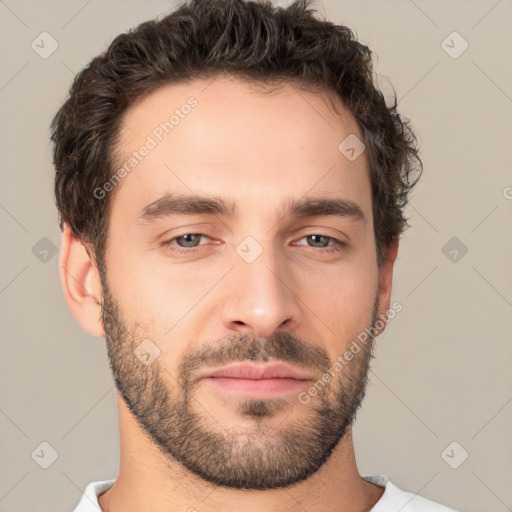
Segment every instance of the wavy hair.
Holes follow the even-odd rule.
[[[97,263],[103,265],[112,192],[99,201],[93,191],[108,181],[114,170],[114,150],[118,141],[123,114],[136,102],[165,85],[209,78],[225,73],[260,84],[296,83],[305,90],[333,92],[354,117],[362,131],[369,161],[377,261],[380,268],[385,258],[386,249],[408,225],[403,213],[411,191],[422,173],[423,166],[418,154],[417,139],[407,120],[398,114],[396,92],[389,106],[374,80],[372,53],[368,47],[358,42],[350,29],[318,18],[310,7],[311,0],[296,0],[285,8],[273,6],[270,1],[220,0],[193,0],[181,4],[164,18],[145,22],[115,38],[106,51],[96,57],[75,77],[66,100],[53,119],[51,126],[51,139],[54,144],[55,193],[60,229],[66,223],[78,239],[91,248]]]

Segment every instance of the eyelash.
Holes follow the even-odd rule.
[[[185,254],[183,253],[192,254],[202,246],[200,245],[195,247],[187,248],[180,247],[172,243],[177,239],[189,235],[196,235],[209,238],[208,236],[201,233],[186,233],[163,242],[162,245],[169,251],[179,254]],[[328,254],[342,251],[346,249],[347,244],[333,237],[316,233],[312,233],[304,236],[300,240],[312,236],[321,236],[335,242],[335,244],[331,246],[327,246],[326,248],[316,248],[318,252]],[[314,249],[316,247],[310,247]]]

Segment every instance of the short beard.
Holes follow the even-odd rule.
[[[105,331],[109,359],[116,386],[130,411],[151,440],[171,463],[177,461],[195,475],[212,484],[229,488],[263,490],[287,487],[307,479],[325,464],[353,421],[365,395],[370,361],[373,356],[373,336],[331,382],[320,388],[309,404],[299,406],[305,408],[303,418],[288,421],[280,428],[286,417],[276,426],[271,427],[264,421],[293,406],[290,399],[241,399],[237,402],[238,412],[242,418],[255,420],[252,428],[226,430],[193,395],[198,382],[193,377],[194,371],[202,367],[223,365],[240,360],[263,362],[272,358],[300,366],[314,372],[320,378],[332,365],[326,351],[285,332],[277,332],[268,338],[258,338],[251,335],[236,335],[213,343],[189,353],[178,362],[178,374],[172,387],[166,383],[162,372],[170,372],[161,365],[158,358],[146,367],[134,356],[134,350],[146,337],[137,326],[130,331],[123,320],[118,303],[111,295],[104,275],[100,272],[103,288],[102,318]],[[371,326],[375,324],[378,302],[374,302]]]

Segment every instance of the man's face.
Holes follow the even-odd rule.
[[[371,350],[371,342],[327,382],[321,379],[359,334],[374,324],[378,310],[378,283],[368,162],[364,153],[355,160],[347,159],[337,146],[349,135],[363,136],[347,110],[336,116],[322,95],[300,91],[288,85],[272,95],[264,95],[242,82],[219,78],[211,83],[202,81],[162,88],[136,105],[127,113],[116,154],[119,168],[143,145],[152,146],[117,186],[113,197],[102,285],[104,303],[103,318],[109,356],[118,389],[138,422],[165,456],[176,459],[195,474],[212,483],[235,488],[267,489],[290,485],[308,477],[322,467],[350,424],[363,397]],[[302,378],[244,379],[204,377],[212,370],[244,362],[258,367],[267,362],[283,362],[301,373]],[[178,111],[179,122],[167,133],[157,128],[193,96],[198,104]],[[320,207],[322,199],[350,202],[350,208],[328,205]],[[309,402],[298,398],[316,383],[317,392]],[[193,199],[172,203],[156,202],[165,196]],[[215,200],[217,205],[200,205],[200,199]],[[219,201],[232,208],[228,212],[217,208]],[[290,204],[302,202],[302,208],[290,209]]]

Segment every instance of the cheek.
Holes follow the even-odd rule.
[[[347,341],[352,339],[370,325],[378,287],[378,275],[375,267],[361,261],[358,265],[342,266],[334,267],[331,272],[325,273],[321,276],[317,275],[309,280],[309,284],[303,282],[304,290],[310,290],[304,298],[304,302],[312,307],[313,311],[320,317],[325,325],[327,339],[334,338],[338,344],[341,340]]]
[[[112,288],[114,295],[118,298],[121,308],[126,311],[132,321],[150,326],[153,336],[158,337],[174,338],[176,333],[191,325],[207,301],[204,300],[223,274],[222,270],[208,266],[201,269],[196,265],[193,269],[186,265],[172,264],[160,255],[154,256],[148,253],[140,255],[130,254],[128,250],[126,256],[113,261],[114,268]]]

